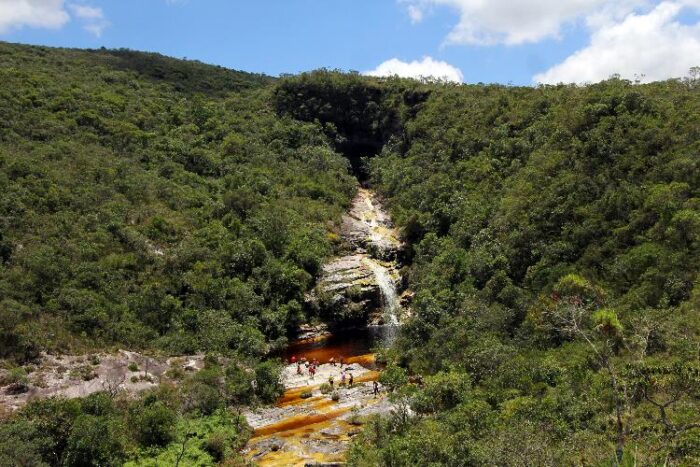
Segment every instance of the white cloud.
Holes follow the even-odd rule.
[[[423,10],[419,7],[415,5],[409,5],[407,9],[407,12],[412,23],[416,24],[417,23],[421,22],[423,19]]]
[[[70,18],[64,7],[64,0],[0,0],[0,33],[6,33],[14,29],[18,29],[24,27],[58,29],[68,22]]]
[[[110,24],[105,17],[101,8],[83,4],[66,4],[64,0],[0,0],[0,34],[8,33],[14,30],[26,27],[52,29],[60,29],[71,20],[71,14],[81,22],[85,30],[99,37],[105,28]]]
[[[71,8],[76,16],[83,19],[103,19],[103,13],[101,8],[94,7],[86,5],[72,4]]]
[[[685,76],[690,67],[700,65],[700,23],[686,25],[679,22],[677,18],[684,6],[700,6],[700,0],[687,0],[682,3],[674,1],[664,1],[645,14],[631,14],[621,21],[606,24],[593,31],[589,45],[575,53],[561,63],[534,77],[534,82],[547,83],[594,82],[609,78],[613,74],[619,74],[625,78],[631,79],[643,76],[642,81],[650,81]]]
[[[536,42],[546,38],[559,37],[562,27],[567,24],[582,20],[599,21],[601,13],[606,17],[617,17],[629,13],[636,7],[645,4],[649,0],[464,0],[398,0],[407,5],[409,16],[422,19],[424,13],[437,6],[443,6],[457,10],[460,16],[459,21],[446,38],[446,43],[453,44],[487,45],[504,44],[511,45]]]
[[[392,76],[396,76],[419,79],[439,80],[455,82],[463,82],[464,77],[462,71],[446,62],[442,61],[438,61],[426,56],[422,60],[418,61],[404,62],[396,58],[390,59],[379,65],[376,69],[362,73],[366,75],[385,77]]]
[[[70,8],[74,15],[82,21],[84,29],[97,37],[101,37],[103,30],[111,24],[107,21],[101,8],[82,4],[71,4]]]

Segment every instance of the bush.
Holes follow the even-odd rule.
[[[340,395],[338,391],[334,391],[331,397],[332,401],[337,402],[340,400]]]
[[[435,375],[425,378],[424,384],[420,391],[413,397],[412,407],[416,412],[425,414],[434,413],[451,409],[459,404],[468,397],[471,387],[471,383],[467,374],[455,372],[440,372]]]
[[[122,436],[114,421],[108,418],[89,415],[81,415],[75,421],[72,427],[67,442],[64,465],[78,467],[89,466],[120,465],[125,456],[125,450]]]
[[[240,367],[235,361],[225,370],[225,377],[224,390],[229,404],[240,405],[250,404],[255,394],[253,384],[255,376],[254,371],[249,371]]]
[[[219,408],[223,406],[225,402],[220,391],[217,387],[213,387],[200,381],[192,380],[183,383],[182,391],[185,401],[184,406],[186,411],[198,413],[202,415],[209,415],[213,413]]]
[[[280,381],[281,365],[275,361],[269,360],[255,366],[255,381],[256,385],[255,390],[256,394],[261,401],[268,403],[272,403],[280,397],[284,391],[284,387]]]
[[[593,318],[596,328],[603,334],[609,337],[618,337],[622,335],[623,327],[619,320],[616,311],[609,309],[603,309],[594,313]]]
[[[175,412],[160,401],[157,401],[146,404],[138,404],[131,410],[130,425],[138,442],[143,446],[164,446],[170,443],[174,439],[175,431],[175,426],[177,419]]]
[[[394,364],[390,364],[385,370],[381,372],[379,380],[384,385],[392,391],[393,391],[408,383],[408,377],[407,370]]]
[[[89,381],[97,377],[98,375],[90,365],[81,365],[76,367],[75,367],[70,370],[69,375],[71,379],[80,379],[84,381]]]
[[[212,456],[214,462],[221,462],[226,456],[226,455],[230,441],[226,433],[222,432],[214,432],[209,435],[204,443],[204,450]]]
[[[29,390],[29,381],[25,368],[17,367],[10,370],[4,379],[2,383],[3,386],[7,386],[6,392],[11,395],[15,395],[25,393]]]
[[[129,362],[128,366],[127,367],[129,371],[134,372],[138,371],[139,369],[138,365],[134,362]]]
[[[311,398],[313,394],[312,391],[308,390],[305,390],[307,391],[303,391],[300,395],[300,398],[305,399]]]
[[[328,394],[332,392],[332,388],[329,383],[323,383],[319,388],[322,394]]]

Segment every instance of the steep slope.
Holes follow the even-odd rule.
[[[307,121],[321,120],[329,134],[338,133],[337,141],[353,140],[358,127],[382,142],[382,149],[367,155],[369,180],[385,198],[407,244],[407,260],[413,264],[404,274],[415,293],[412,317],[401,332],[390,374],[399,377],[405,371],[426,375],[424,388],[404,387],[404,401],[423,417],[408,423],[402,416],[374,423],[356,445],[350,460],[357,465],[492,465],[521,465],[523,457],[538,465],[629,462],[656,463],[697,461],[700,457],[697,409],[699,321],[700,221],[700,161],[698,154],[700,83],[690,79],[640,85],[617,79],[594,85],[529,88],[412,83],[396,79],[381,80],[321,71],[283,80],[275,96],[278,108]]]
[[[133,348],[158,347],[174,352],[215,351],[238,352],[258,359],[270,350],[269,343],[284,339],[289,328],[304,319],[303,300],[322,261],[333,249],[331,231],[356,190],[345,159],[332,151],[318,126],[279,118],[268,104],[271,79],[191,62],[126,51],[80,51],[0,44],[0,189],[3,195],[0,205],[0,276],[2,357],[28,360],[40,350],[66,350],[114,344]]]

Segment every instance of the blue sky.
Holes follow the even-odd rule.
[[[597,81],[617,72],[628,78],[661,79],[683,75],[700,55],[699,0],[491,0],[487,2],[474,0],[35,0],[0,0],[0,41],[87,48],[106,47],[154,51],[176,57],[187,57],[232,68],[271,74],[292,73],[324,67],[381,74],[432,75],[468,82],[492,82],[522,84],[541,82]]]

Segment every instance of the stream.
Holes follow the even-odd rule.
[[[373,384],[380,377],[374,355],[375,349],[390,346],[397,334],[403,310],[397,289],[398,277],[397,253],[401,247],[397,233],[375,194],[361,187],[348,212],[343,218],[341,236],[348,247],[345,255],[332,259],[324,267],[317,289],[332,297],[333,304],[352,313],[358,313],[370,324],[309,336],[291,343],[281,356],[286,361],[304,358],[310,361],[319,360],[317,374],[311,375],[303,364],[300,375],[296,364],[291,363],[284,368],[281,379],[287,391],[275,405],[247,411],[245,415],[254,432],[245,450],[248,459],[262,466],[297,466],[340,463],[344,461],[348,444],[361,428],[362,418],[372,414],[387,413],[394,407],[384,394],[374,395]],[[322,390],[332,377],[334,385],[333,391]],[[348,385],[350,374],[354,380],[353,386]]]

